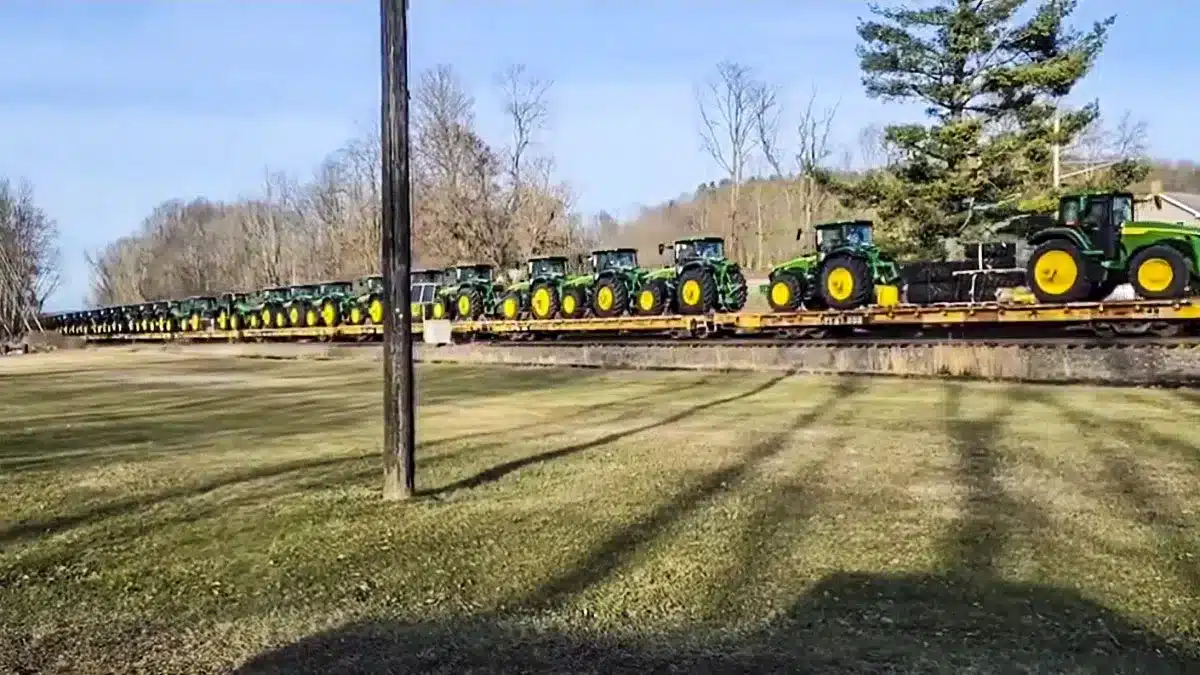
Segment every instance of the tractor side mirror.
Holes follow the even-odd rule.
[[[796,235],[796,241],[801,241],[803,238],[803,231],[802,229],[798,229]]]
[[[1153,194],[1153,200],[1154,204],[1157,210],[1161,211],[1163,208],[1163,202],[1162,198],[1160,194]]]
[[[666,245],[663,243],[659,243],[658,246],[658,251],[661,256],[665,253]]]

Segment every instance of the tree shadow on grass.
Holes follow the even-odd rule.
[[[835,573],[814,584],[788,611],[761,630],[738,635],[709,631],[683,631],[646,636],[540,629],[512,617],[487,616],[412,623],[379,621],[351,624],[254,657],[235,671],[240,675],[279,673],[467,673],[560,672],[583,673],[652,672],[749,673],[1007,673],[1020,672],[1181,674],[1199,672],[1200,656],[1144,631],[1121,616],[1070,591],[1049,587],[993,581],[976,585],[941,576]]]
[[[457,491],[477,488],[497,481],[512,473],[531,466],[559,459],[607,445],[636,434],[677,423],[707,410],[753,396],[768,390],[792,374],[784,373],[746,391],[696,405],[657,421],[608,434],[592,440],[525,457],[497,465],[474,475],[437,488],[420,492],[422,496],[429,497],[438,496]]]

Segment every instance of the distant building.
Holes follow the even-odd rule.
[[[1154,202],[1152,198],[1137,205],[1137,219],[1145,221],[1157,221],[1173,223],[1179,222],[1191,225],[1200,226],[1200,194],[1169,192],[1160,192],[1161,210]]]

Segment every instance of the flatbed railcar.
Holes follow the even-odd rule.
[[[553,340],[582,335],[611,338],[655,337],[720,340],[751,336],[824,339],[886,337],[1014,337],[1058,339],[1073,333],[1085,333],[1088,339],[1106,335],[1167,337],[1200,334],[1200,297],[1163,301],[1140,300],[1043,305],[988,303],[878,306],[842,311],[750,312],[560,320],[485,320],[437,322],[450,330],[453,342],[484,340],[510,341]],[[191,341],[371,340],[381,338],[384,328],[376,324],[266,329],[218,330],[210,326],[197,330],[149,332],[145,333],[116,331],[80,336],[97,343]],[[414,335],[422,336],[427,318],[413,322]]]

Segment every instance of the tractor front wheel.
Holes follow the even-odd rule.
[[[1050,304],[1086,301],[1091,295],[1095,285],[1088,272],[1091,267],[1083,252],[1071,242],[1063,240],[1054,240],[1041,244],[1031,255],[1026,268],[1026,279],[1031,291],[1040,304]]]
[[[321,321],[321,316],[316,305],[307,305],[304,309],[304,323],[305,327],[316,327],[320,325]]]
[[[431,315],[434,320],[446,320],[452,318],[450,310],[450,306],[445,298],[436,298],[432,304]]]
[[[304,326],[304,319],[305,309],[303,305],[299,303],[295,303],[287,308],[287,325],[291,327],[300,327]]]
[[[636,298],[635,313],[643,316],[663,314],[668,304],[668,292],[666,284],[661,280],[656,279],[649,282],[639,291]]]
[[[1186,260],[1180,252],[1171,246],[1159,244],[1148,247],[1134,255],[1130,262],[1129,271],[1130,282],[1136,292],[1140,297],[1148,299],[1172,299],[1185,297],[1190,274]]]
[[[619,316],[627,310],[629,302],[628,290],[622,280],[616,277],[606,277],[598,280],[593,297],[593,311],[597,317],[607,318]]]
[[[501,316],[506,320],[516,320],[520,318],[522,309],[522,304],[520,294],[515,292],[510,292],[504,296],[501,305]]]
[[[584,316],[586,309],[586,302],[582,290],[577,287],[564,288],[562,295],[560,309],[563,318],[570,319],[578,319]]]
[[[708,270],[699,267],[695,267],[685,271],[680,275],[676,293],[677,305],[681,314],[700,314],[710,311],[717,303],[717,290],[716,283],[712,275]]]
[[[340,312],[337,304],[331,300],[326,300],[321,304],[320,315],[321,323],[325,326],[331,328],[336,327],[340,320]]]
[[[768,302],[774,312],[792,312],[797,310],[802,303],[804,290],[803,281],[795,275],[790,273],[782,273],[771,280],[768,289]]]
[[[745,277],[740,269],[734,269],[729,272],[727,280],[728,286],[725,293],[722,294],[726,300],[724,310],[731,312],[737,312],[743,309],[748,299],[748,285]]]
[[[478,289],[472,288],[467,288],[459,292],[456,302],[456,313],[459,318],[470,320],[474,320],[483,314],[483,298],[481,293]]]
[[[545,320],[553,318],[560,308],[560,299],[555,289],[547,284],[541,283],[532,287],[530,297],[530,309],[533,318],[537,320]]]
[[[874,280],[869,264],[860,258],[847,256],[839,256],[827,260],[821,270],[821,295],[828,307],[839,310],[846,310],[868,305],[872,301],[874,293]]]

